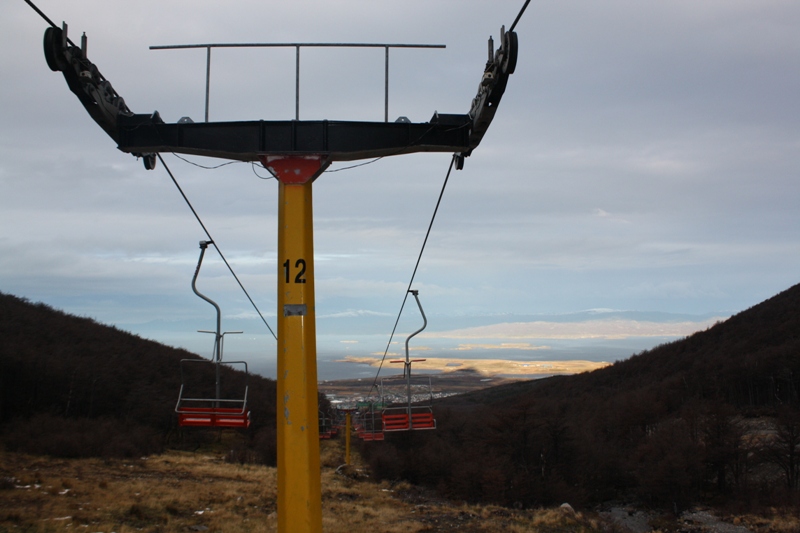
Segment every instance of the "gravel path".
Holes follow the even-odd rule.
[[[698,531],[712,533],[751,533],[751,530],[744,526],[731,524],[720,520],[710,512],[703,510],[686,511],[681,515],[681,519],[688,525],[699,525],[703,528]]]
[[[677,522],[682,526],[681,531],[688,533],[753,533],[747,527],[724,522],[707,510],[695,510],[683,512]],[[635,509],[631,507],[613,507],[606,511],[599,513],[603,516],[632,533],[651,533],[654,529],[649,525],[657,515],[650,512]]]

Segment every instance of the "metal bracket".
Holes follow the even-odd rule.
[[[307,304],[284,304],[284,317],[299,316],[307,316]]]
[[[43,42],[45,58],[51,70],[62,72],[71,91],[75,94],[92,117],[114,140],[118,140],[117,119],[119,115],[132,116],[133,114],[123,99],[114,89],[109,81],[101,74],[99,70],[86,56],[89,41],[84,34],[81,40],[81,47],[71,45],[67,37],[67,26],[65,22],[62,28],[49,27],[45,30]]]
[[[514,73],[516,67],[518,52],[518,41],[516,32],[506,32],[504,25],[500,31],[500,47],[495,52],[493,37],[488,38],[488,60],[476,96],[473,100],[469,115],[472,120],[472,128],[470,134],[470,149],[460,154],[463,158],[469,156],[474,148],[478,146],[492,121],[507,85],[509,76]],[[456,168],[463,167],[463,159]]]

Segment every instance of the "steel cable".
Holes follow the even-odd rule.
[[[454,154],[452,158],[445,178],[434,210],[412,274],[393,328],[375,378],[369,392],[376,388],[378,378],[386,358],[406,302],[410,290],[413,283],[435,219],[444,193],[455,162],[458,154]]]
[[[235,279],[255,310],[274,338],[277,342],[277,336],[273,330],[269,325],[253,300],[223,254],[219,247],[214,240],[186,195],[178,183],[176,179],[166,163],[160,154],[156,154],[178,190],[206,234],[208,238],[214,245],[221,258]]]

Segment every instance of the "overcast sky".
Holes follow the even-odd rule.
[[[484,316],[555,315],[598,309],[722,316],[741,311],[797,283],[800,270],[800,32],[800,3],[793,1],[533,1],[519,24],[519,61],[491,128],[462,171],[452,175],[415,282],[432,327],[459,329],[459,320]],[[0,249],[0,290],[184,346],[213,324],[213,310],[191,292],[190,282],[204,234],[162,167],[147,172],[132,156],[122,153],[87,114],[60,75],[47,69],[40,44],[46,24],[23,0],[5,0],[0,17]],[[401,115],[422,123],[434,113],[467,113],[486,62],[486,39],[514,21],[523,0],[153,1],[124,2],[37,0],[37,5],[58,23],[66,19],[72,40],[89,35],[89,56],[135,113],[159,111],[166,121],[204,116],[205,51],[150,51],[149,45],[248,42],[357,42],[446,44],[445,50],[392,50],[390,60],[390,121]],[[353,322],[339,317],[364,317],[389,337],[450,161],[449,154],[419,154],[386,158],[361,168],[323,175],[314,185],[317,307],[319,329],[348,340]],[[275,325],[277,183],[242,162],[206,171],[166,154],[165,159],[215,239],[274,329]],[[292,119],[294,115],[294,49],[215,50],[212,56],[210,120]],[[383,49],[302,50],[300,119],[383,120]],[[199,289],[220,303],[225,319],[252,318],[254,311],[212,250],[198,282]],[[264,324],[253,323],[265,354],[275,354]],[[207,166],[224,161],[190,158]]]

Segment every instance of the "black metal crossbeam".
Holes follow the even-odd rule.
[[[435,115],[429,123],[404,123],[329,121],[258,121],[191,123],[164,123],[155,115],[118,116],[117,125],[119,150],[135,154],[169,152],[244,161],[258,161],[262,155],[302,155],[307,154],[324,155],[331,161],[348,161],[421,152],[467,152],[470,148],[470,131],[473,119],[465,115]]]

